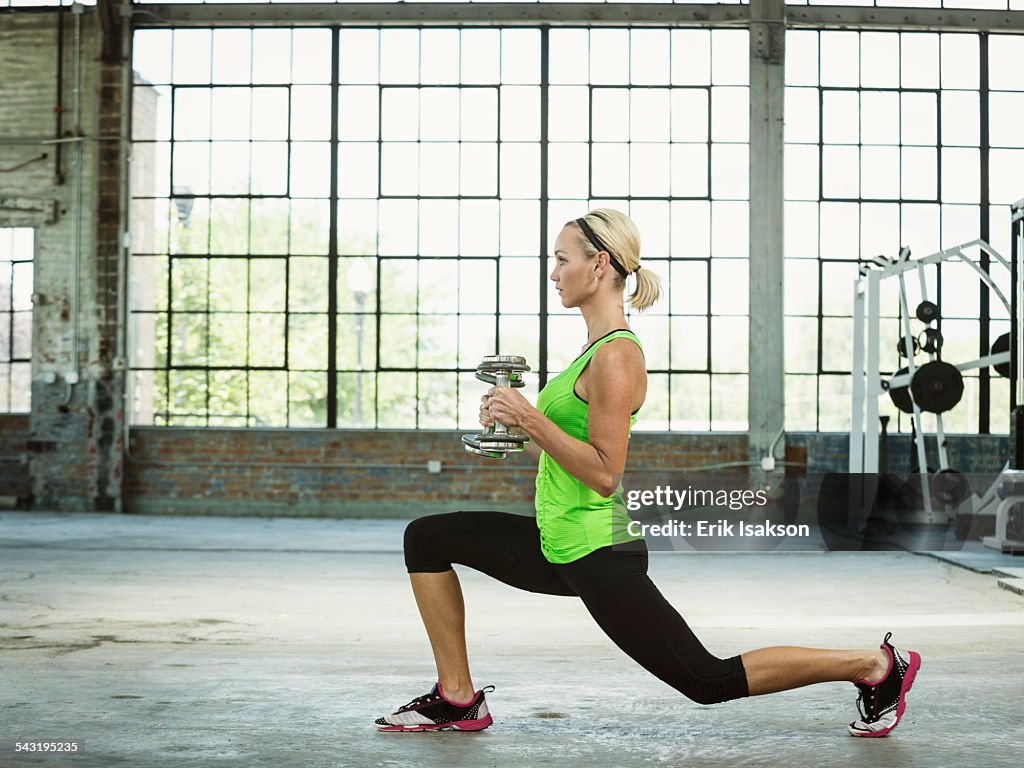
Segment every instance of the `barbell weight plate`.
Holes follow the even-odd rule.
[[[1010,348],[1010,333],[1004,333],[996,339],[991,348],[991,354],[994,355],[1008,352]],[[996,364],[992,366],[997,374],[1005,378],[1010,378],[1011,369],[1010,362]]]
[[[901,337],[897,344],[897,351],[899,356],[903,358],[907,357],[905,337]],[[911,337],[913,353],[916,355],[920,350],[920,346],[918,341],[915,337]]]
[[[958,506],[971,495],[971,490],[966,476],[954,469],[944,469],[934,474],[931,479],[930,489],[932,498],[937,505]]]
[[[940,317],[940,311],[938,305],[930,301],[923,301],[916,307],[915,314],[918,320],[927,324],[939,319]]]
[[[894,405],[901,411],[909,414],[913,414],[913,403],[911,399],[909,388],[906,386],[894,388],[889,386],[889,395]],[[908,373],[908,368],[903,367],[892,376],[896,377]]]
[[[926,328],[920,335],[924,337],[924,341],[916,340],[915,346],[918,346],[920,350],[928,354],[939,353],[944,341],[942,334],[938,329],[932,328]]]
[[[962,397],[964,388],[962,375],[956,367],[943,361],[937,360],[925,364],[916,371],[910,385],[911,395],[915,403],[924,411],[937,414],[947,412],[957,405]]]

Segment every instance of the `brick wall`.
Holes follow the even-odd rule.
[[[460,443],[461,432],[397,430],[361,431],[135,428],[131,429],[131,453],[126,463],[125,508],[132,513],[245,514],[411,517],[435,511],[490,508],[524,513],[532,510],[535,463],[521,455],[498,462],[466,453]],[[746,450],[746,435],[725,436],[636,434],[630,441],[630,470],[661,470],[742,460]],[[442,461],[441,474],[428,473],[427,460]]]
[[[132,427],[125,479],[125,510],[130,512],[172,514],[236,514],[362,517],[413,517],[428,513],[461,509],[492,509],[528,513],[532,510],[535,466],[525,455],[499,462],[476,457],[462,450],[459,432],[395,430],[363,431],[206,429]],[[635,482],[667,477],[668,471],[745,461],[747,447],[746,434],[668,434],[638,433],[631,437],[627,473]],[[787,460],[806,463],[808,473],[845,472],[848,465],[848,435],[799,433],[787,436]],[[1007,447],[1006,437],[950,436],[949,453],[953,466],[967,472],[993,472],[1001,468]],[[896,436],[890,446],[890,472],[908,471],[910,437]],[[427,460],[442,461],[441,474],[428,473]],[[744,472],[740,467],[722,472]]]
[[[27,469],[27,446],[29,427],[29,415],[18,414],[8,415],[0,415],[0,496],[13,496],[26,500],[29,495],[29,487]]]

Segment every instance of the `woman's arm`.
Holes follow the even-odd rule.
[[[534,462],[538,462],[542,449],[532,440],[525,444],[524,453],[531,458]]]
[[[629,420],[638,377],[643,371],[643,357],[635,343],[624,339],[607,342],[599,348],[590,361],[590,372],[587,378],[587,394],[589,398],[588,442],[578,440],[570,436],[512,389],[492,389],[495,418],[504,423],[518,424],[531,438],[531,442],[547,453],[565,470],[602,496],[610,496],[618,486],[624,470],[628,441]]]

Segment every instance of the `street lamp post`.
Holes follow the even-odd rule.
[[[363,259],[358,259],[352,266],[349,272],[349,284],[355,300],[357,312],[355,320],[356,342],[356,363],[354,419],[357,425],[361,426],[363,421],[362,410],[362,342],[365,300],[372,285],[373,276]]]

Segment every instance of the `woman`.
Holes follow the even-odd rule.
[[[643,667],[696,702],[707,704],[786,690],[820,682],[847,680],[859,687],[861,718],[848,726],[850,735],[885,736],[898,724],[921,659],[917,653],[893,648],[887,634],[878,650],[835,651],[782,646],[759,649],[726,659],[711,655],[647,576],[648,556],[644,539],[630,536],[620,488],[630,430],[646,395],[646,368],[639,340],[628,328],[622,304],[627,275],[635,274],[637,287],[629,298],[633,310],[645,310],[659,297],[659,280],[639,265],[639,232],[626,214],[600,208],[564,226],[555,243],[555,266],[551,275],[564,307],[579,307],[589,333],[581,354],[540,392],[535,408],[513,387],[492,388],[482,399],[480,421],[485,427],[497,420],[529,435],[528,452],[538,459],[535,518],[497,512],[459,512],[427,516],[410,522],[405,533],[405,558],[416,601],[432,646],[439,678],[431,691],[374,722],[382,731],[481,730],[492,723],[483,690],[474,689],[467,660],[463,598],[453,563],[465,564],[517,588],[544,594],[578,596],[608,637]]]

